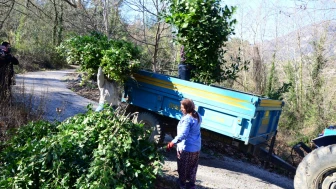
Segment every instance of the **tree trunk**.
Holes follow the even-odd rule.
[[[106,36],[110,39],[109,30],[108,18],[109,14],[109,0],[103,0],[103,17],[104,21],[105,31]]]
[[[257,94],[261,94],[262,90],[262,84],[263,78],[262,69],[261,56],[260,58],[259,48],[256,46],[254,46],[253,49],[253,78],[255,85],[255,91]]]

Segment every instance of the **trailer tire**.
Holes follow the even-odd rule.
[[[330,145],[325,147],[321,147],[316,149],[307,155],[305,157],[299,165],[296,171],[296,174],[294,180],[294,189],[314,189],[323,188],[321,189],[330,188],[336,188],[336,145],[335,145]]]
[[[158,118],[153,114],[146,112],[140,112],[136,119],[136,122],[139,123],[144,123],[144,126],[146,130],[149,129],[151,129],[151,135],[149,139],[151,141],[153,141],[158,144],[162,144],[164,140],[164,133]]]

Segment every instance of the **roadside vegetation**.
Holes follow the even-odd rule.
[[[157,150],[156,146],[148,140],[150,133],[144,131],[142,124],[133,124],[127,116],[118,115],[118,112],[111,108],[98,113],[91,110],[87,113],[83,115],[77,115],[66,120],[61,123],[51,123],[43,121],[32,122],[23,126],[11,136],[13,137],[1,146],[4,150],[0,154],[0,183],[2,187],[7,188],[153,188],[156,178],[161,166],[162,156]]]
[[[14,130],[18,128],[22,125],[24,125],[32,121],[37,121],[42,119],[44,114],[43,110],[44,106],[43,103],[44,101],[42,96],[40,102],[34,109],[33,106],[33,97],[31,94],[27,94],[24,88],[20,86],[12,89],[10,98],[2,99],[0,102],[0,141],[3,142],[11,137],[5,133],[8,131]]]

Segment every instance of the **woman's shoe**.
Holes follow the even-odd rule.
[[[186,189],[196,189],[196,185],[195,184],[187,183],[186,185]]]
[[[181,182],[178,178],[177,183],[180,189],[186,189],[186,184],[182,182]]]

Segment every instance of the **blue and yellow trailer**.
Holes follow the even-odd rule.
[[[232,144],[246,151],[255,154],[257,152],[271,161],[282,166],[286,166],[286,170],[295,171],[295,168],[285,162],[272,154],[275,138],[277,132],[278,124],[284,103],[283,101],[266,98],[256,95],[220,87],[206,85],[176,78],[171,76],[145,71],[140,71],[136,74],[134,74],[134,78],[125,83],[125,88],[123,97],[123,101],[129,103],[129,112],[139,112],[136,121],[142,121],[147,127],[152,129],[152,139],[159,143],[163,141],[165,134],[171,134],[173,137],[176,133],[176,126],[182,115],[180,108],[180,101],[184,98],[189,98],[193,100],[197,111],[202,115],[203,121],[201,125],[202,131],[202,138],[206,137]],[[266,145],[269,149],[262,148]]]
[[[273,137],[276,133],[279,120],[284,103],[282,101],[265,98],[255,95],[224,88],[209,86],[180,79],[170,76],[145,71],[141,71],[134,75],[134,79],[129,80],[125,86],[124,100],[133,105],[154,114],[160,119],[161,116],[168,117],[177,120],[181,118],[182,114],[180,110],[180,101],[184,98],[189,98],[193,100],[197,111],[203,116],[202,128],[216,133],[230,137],[248,144],[256,145],[267,141]]]

